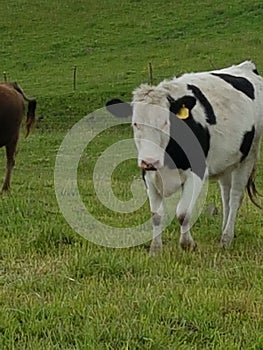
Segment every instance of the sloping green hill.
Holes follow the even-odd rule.
[[[138,0],[120,1],[116,0],[78,1],[51,1],[41,0],[37,2],[30,0],[10,1],[2,4],[0,32],[1,36],[0,55],[1,59],[0,72],[6,71],[9,79],[19,81],[26,90],[40,98],[42,102],[40,108],[47,112],[71,113],[84,114],[102,105],[107,96],[118,93],[129,96],[132,89],[140,83],[148,80],[148,62],[153,64],[155,81],[187,71],[207,70],[221,67],[252,58],[263,71],[262,28],[263,5],[261,1],[245,1],[235,0],[230,2],[206,0],[200,2],[192,1],[176,1],[168,0],[164,2],[156,0],[148,1]],[[73,66],[77,66],[77,90],[72,98],[73,82]],[[85,96],[90,103],[85,105]],[[81,91],[84,95],[77,97]],[[47,102],[52,96],[52,102]]]

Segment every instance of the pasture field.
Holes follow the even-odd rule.
[[[63,1],[55,0],[10,0],[1,3],[1,15],[0,74],[5,71],[9,80],[17,80],[28,95],[37,97],[38,102],[37,113],[39,117],[34,130],[26,140],[22,129],[11,185],[11,192],[0,197],[0,349],[37,350],[75,349],[92,350],[208,350],[212,349],[237,350],[263,350],[263,214],[245,198],[236,226],[236,239],[228,250],[219,250],[221,211],[219,191],[216,183],[210,183],[207,205],[214,203],[219,209],[219,214],[213,217],[203,213],[193,228],[193,234],[199,245],[198,253],[183,253],[178,246],[178,225],[175,220],[164,232],[164,252],[159,258],[148,257],[148,243],[137,247],[118,249],[102,247],[87,241],[72,230],[63,217],[57,203],[54,188],[54,168],[56,156],[61,143],[70,128],[85,115],[103,106],[108,98],[119,97],[130,99],[132,89],[142,82],[148,82],[148,63],[153,62],[154,82],[188,71],[208,70],[227,66],[251,58],[257,64],[259,72],[263,73],[263,2],[256,0],[211,1],[133,0],[124,1],[110,0]],[[90,210],[103,220],[117,227],[149,218],[148,204],[128,218],[111,213],[100,205],[95,197],[92,180],[92,170],[101,152],[116,141],[132,137],[131,127],[121,126],[107,131],[89,145],[82,156],[78,171],[80,191]],[[135,161],[130,160],[119,165],[113,175],[113,188],[119,198],[126,200],[131,197],[130,184],[134,178],[141,178]],[[263,163],[262,156],[258,166],[257,186],[263,193]],[[0,180],[4,179],[4,150],[0,150]],[[73,92],[73,66],[77,66],[77,86]]]

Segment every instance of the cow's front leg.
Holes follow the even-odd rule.
[[[191,234],[190,229],[191,223],[190,225],[191,216],[198,197],[202,188],[203,183],[201,179],[195,174],[190,171],[183,186],[182,194],[176,210],[177,217],[180,224],[180,238],[179,242],[181,246],[184,250],[196,249],[197,246]]]
[[[158,192],[154,186],[152,183],[148,184],[148,191],[147,189],[152,215],[153,236],[150,248],[150,255],[154,256],[158,254],[162,251],[162,237],[161,237],[163,226],[162,228],[162,223],[164,216],[164,209],[163,198]]]

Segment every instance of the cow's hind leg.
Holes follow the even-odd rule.
[[[15,154],[17,142],[17,138],[11,142],[7,145],[6,146],[6,156],[7,160],[6,167],[6,175],[4,183],[2,189],[2,191],[7,191],[10,187],[10,182],[12,170],[15,164]]]
[[[234,237],[234,228],[237,215],[239,209],[241,205],[244,196],[245,188],[248,182],[249,177],[251,173],[257,158],[255,153],[253,153],[239,165],[240,166],[233,171],[231,177],[231,186],[229,200],[229,211],[227,219],[223,229],[220,245],[223,247],[230,245]]]
[[[229,202],[230,198],[231,180],[231,174],[232,173],[228,172],[225,174],[219,179],[219,183],[221,192],[222,203],[223,215],[222,228],[222,232],[224,231],[227,221],[229,215],[230,207]]]

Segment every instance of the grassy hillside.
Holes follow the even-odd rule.
[[[164,252],[158,259],[148,258],[148,244],[128,249],[111,249],[92,244],[75,233],[65,221],[58,207],[54,190],[53,175],[57,151],[68,129],[78,120],[95,109],[102,107],[108,98],[119,95],[129,100],[132,89],[142,82],[148,81],[148,63],[153,62],[154,82],[187,71],[209,70],[233,64],[249,58],[255,60],[259,71],[263,73],[263,6],[262,1],[184,1],[104,0],[90,1],[12,0],[1,4],[0,74],[5,71],[9,80],[17,80],[28,94],[38,98],[38,115],[42,117],[32,134],[25,140],[22,132],[12,181],[12,192],[0,197],[0,349],[36,350],[41,349],[125,350],[146,349],[156,350],[231,349],[261,350],[263,346],[262,252],[263,234],[262,230],[263,220],[262,213],[253,207],[246,197],[240,212],[233,246],[224,252],[218,248],[221,220],[220,198],[216,184],[210,184],[207,204],[214,203],[219,209],[219,215],[211,217],[203,213],[193,229],[193,233],[199,244],[199,252],[186,254],[178,248],[178,225],[175,221],[164,231]],[[81,195],[95,214],[117,226],[149,217],[148,205],[130,217],[118,216],[101,207],[94,195],[92,172],[95,162],[105,147],[119,140],[131,137],[131,130],[127,127],[118,127],[99,136],[84,152],[78,172]],[[134,161],[121,163],[113,177],[113,185],[116,195],[123,199],[130,199],[130,183],[135,178],[141,178]],[[258,187],[263,193],[262,162],[258,166]],[[2,149],[0,156],[0,180],[4,177],[4,153]],[[73,92],[73,69],[77,65],[77,87]]]
[[[118,93],[130,97],[130,91],[141,82],[148,80],[148,62],[153,63],[155,81],[190,70],[206,70],[225,66],[251,58],[258,64],[259,69],[263,70],[262,59],[262,18],[263,6],[261,1],[244,1],[236,0],[229,3],[222,1],[203,1],[197,5],[194,1],[176,1],[168,0],[164,2],[154,0],[150,2],[132,0],[120,2],[116,0],[80,1],[75,2],[65,1],[12,1],[2,6],[1,41],[1,58],[0,71],[6,71],[10,79],[16,79],[32,94],[37,96],[41,101],[40,112],[47,114],[74,114],[83,115],[101,106],[109,95]],[[73,66],[77,66],[77,91],[73,94]]]

